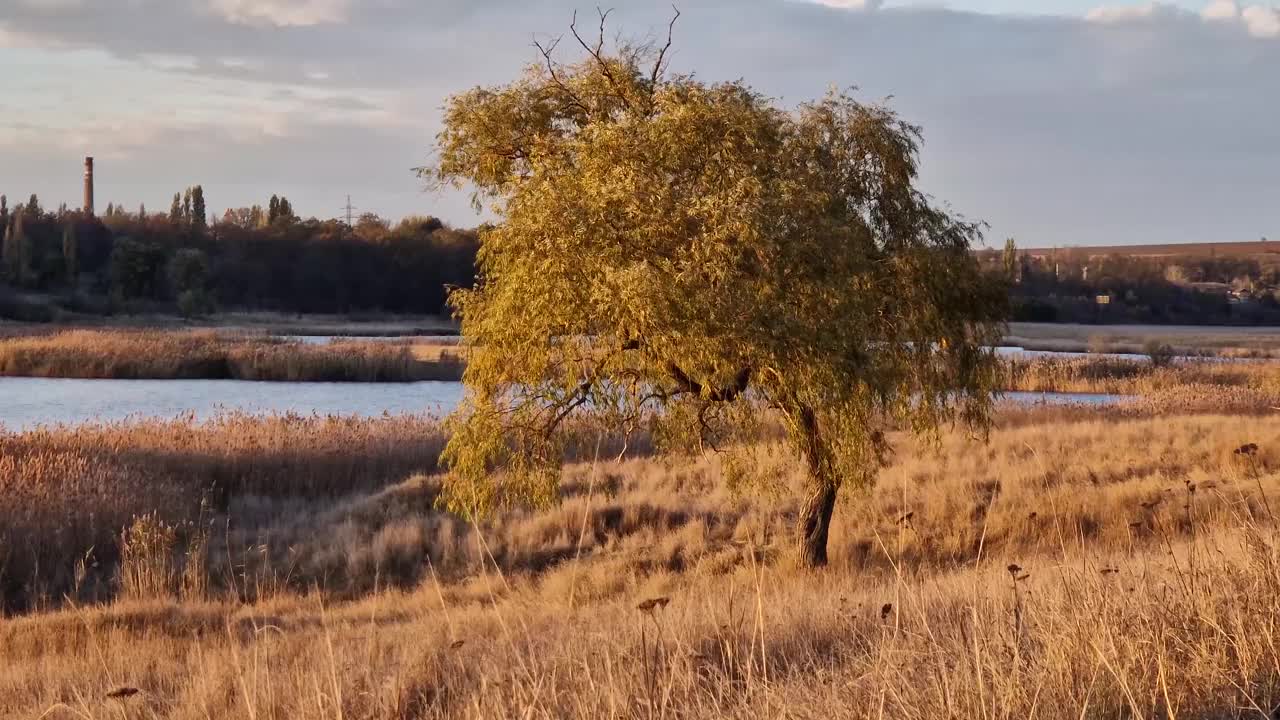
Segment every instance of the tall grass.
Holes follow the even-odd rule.
[[[831,570],[800,572],[784,558],[789,495],[730,493],[716,458],[583,463],[568,467],[564,502],[548,512],[515,511],[479,528],[432,514],[430,477],[328,497],[236,498],[220,522],[256,528],[244,536],[213,533],[209,552],[230,542],[250,557],[265,545],[277,583],[269,592],[181,594],[178,568],[142,551],[181,544],[149,515],[121,536],[126,545],[139,542],[137,592],[118,602],[11,618],[0,625],[0,715],[99,718],[791,717],[922,718],[1260,718],[1280,701],[1280,538],[1272,511],[1280,497],[1280,418],[1199,417],[1030,422],[996,429],[988,445],[950,434],[936,446],[897,439],[898,456],[874,491],[849,494],[837,511]],[[345,584],[363,577],[363,590],[338,596],[284,579],[288,574],[333,573],[346,566]],[[760,456],[784,485],[796,479],[795,462],[771,445]]]
[[[444,440],[437,421],[428,417],[398,416],[369,421],[354,418],[285,416],[262,418],[232,413],[203,423],[184,419],[41,428],[21,433],[0,433],[0,607],[12,610],[60,600],[69,593],[81,601],[111,597],[115,587],[121,535],[141,516],[147,515],[152,523],[178,528],[175,543],[183,548],[210,531],[215,515],[226,520],[234,503],[242,516],[271,503],[271,513],[287,513],[292,506],[376,491],[416,473],[433,471]],[[86,559],[89,572],[77,573],[76,562]]]
[[[391,382],[460,379],[463,364],[455,348],[353,341],[316,345],[264,336],[194,331],[79,331],[0,338],[0,375],[13,376],[104,379],[228,379],[278,381]]]
[[[1188,412],[1200,410],[1241,412],[1268,411],[1280,404],[1280,362],[1200,362],[1190,361],[1165,364],[1099,357],[1014,357],[1006,360],[1004,388],[1011,390],[1034,392],[1069,392],[1113,394],[1139,396],[1145,400],[1143,412]]]

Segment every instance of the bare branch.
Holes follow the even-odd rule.
[[[744,368],[737,373],[731,386],[723,388],[714,388],[707,390],[703,384],[693,379],[675,363],[668,363],[668,372],[677,385],[676,394],[685,393],[689,394],[704,395],[706,399],[715,402],[732,402],[748,389],[753,372],[751,368]]]
[[[681,15],[680,10],[673,4],[674,15],[671,20],[668,27],[668,35],[666,43],[659,52],[653,67],[650,79],[650,87],[651,103],[653,94],[656,90],[657,82],[662,73],[665,57],[672,45],[674,26]]]
[[[600,17],[599,34],[595,47],[589,46],[576,29],[576,10],[574,14],[570,29],[575,38],[583,49],[593,57],[612,89],[615,97],[620,100],[627,109],[633,109],[632,105],[614,76],[608,62],[602,54],[605,41],[604,33],[607,17],[612,13],[612,9],[603,12],[597,8]]]
[[[534,44],[544,58],[550,78],[557,88],[567,96],[571,104],[577,107],[585,114],[590,115],[590,109],[581,99],[561,78],[556,68],[552,55],[560,42],[562,37],[558,37],[545,48],[540,42],[535,39]]]

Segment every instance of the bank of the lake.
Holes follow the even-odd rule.
[[[95,331],[81,330],[49,334],[21,335],[0,339],[0,376],[90,379],[188,379],[305,382],[405,382],[460,379],[463,366],[456,343],[434,343],[339,340],[321,343],[257,334],[204,331]]]

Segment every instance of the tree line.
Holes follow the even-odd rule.
[[[1213,254],[1204,251],[1143,256],[1118,253],[1100,254],[1081,247],[1031,253],[1019,249],[1011,238],[1001,251],[983,250],[978,256],[988,271],[1001,273],[1009,277],[1014,320],[1038,322],[1182,324],[1228,324],[1251,325],[1280,323],[1280,249],[1260,242],[1255,253]]]
[[[229,209],[218,219],[209,218],[203,187],[197,185],[175,195],[168,213],[151,213],[142,205],[135,212],[111,203],[101,216],[67,208],[45,209],[35,195],[11,207],[6,196],[0,196],[0,316],[29,320],[50,319],[60,311],[101,314],[142,311],[201,315],[217,309],[320,313],[376,312],[426,314],[445,313],[448,289],[473,285],[478,231],[452,228],[433,217],[414,216],[394,224],[370,213],[353,222],[298,218],[288,198],[274,195],[265,206]]]

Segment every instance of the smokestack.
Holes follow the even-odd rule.
[[[94,161],[93,157],[86,157],[84,164],[85,169],[84,174],[84,211],[90,215],[94,215]]]

